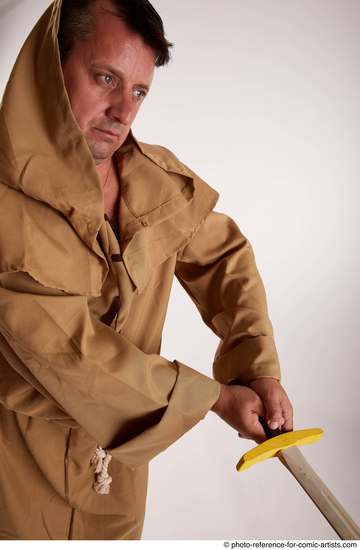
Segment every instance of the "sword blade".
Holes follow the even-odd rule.
[[[329,489],[308,463],[297,446],[277,452],[277,456],[283,464],[297,480],[320,511],[342,540],[360,540],[360,529]]]

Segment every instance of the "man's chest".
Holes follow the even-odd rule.
[[[114,171],[109,180],[103,189],[104,203],[104,210],[108,217],[111,219],[115,218],[118,212],[118,203],[120,195],[120,180],[118,174]]]

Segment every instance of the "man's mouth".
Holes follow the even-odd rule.
[[[105,136],[106,136],[114,140],[120,139],[119,138],[119,134],[117,134],[108,130],[106,130],[98,128],[93,128],[98,132],[99,132]]]

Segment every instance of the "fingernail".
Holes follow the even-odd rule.
[[[274,430],[278,428],[279,427],[279,423],[277,422],[271,422],[270,424],[269,422],[269,427]]]

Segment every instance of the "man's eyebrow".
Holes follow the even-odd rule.
[[[105,63],[97,62],[99,63],[92,63],[90,64],[91,68],[95,69],[95,68],[100,70],[101,69],[108,71],[113,74],[122,81],[124,80],[124,75],[121,71],[110,65]],[[150,88],[149,85],[140,82],[135,85],[142,88],[149,92]]]

